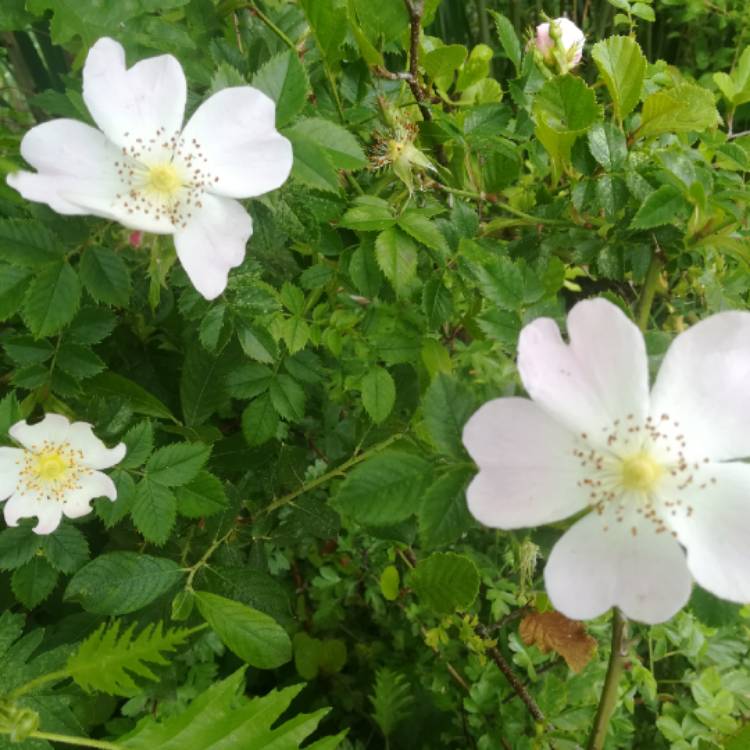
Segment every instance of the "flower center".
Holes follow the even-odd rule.
[[[182,181],[177,171],[173,165],[169,163],[161,163],[150,167],[147,178],[149,188],[162,195],[168,197],[177,192],[183,185]]]
[[[620,467],[621,475],[621,483],[624,489],[646,493],[654,489],[663,473],[663,468],[648,452],[642,451],[623,459]]]
[[[70,466],[57,450],[38,454],[36,458],[36,473],[39,478],[45,481],[56,481],[67,471]]]

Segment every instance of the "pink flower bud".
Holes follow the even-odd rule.
[[[550,22],[546,22],[537,26],[535,44],[537,48],[547,62],[553,62],[553,50],[557,47],[563,52],[565,67],[564,72],[580,63],[582,57],[585,35],[573,22],[566,18],[562,17]]]
[[[142,240],[142,231],[132,231],[129,236],[128,239],[129,244],[133,247],[136,248],[140,247]]]

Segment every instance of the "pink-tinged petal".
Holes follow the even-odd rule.
[[[0,447],[0,500],[8,497],[15,492],[19,478],[19,474],[24,462],[24,451],[20,449],[7,447]]]
[[[697,458],[706,457],[718,461],[750,456],[750,346],[750,312],[724,312],[710,316],[677,336],[666,353],[652,392],[652,414],[658,419],[663,413],[679,423],[676,432],[684,436],[686,455]]]
[[[587,433],[589,439],[603,445],[616,420],[624,420],[630,416],[637,423],[642,423],[648,412],[648,369],[644,340],[639,330],[618,307],[603,299],[581,301],[571,309],[567,321],[570,344],[565,343],[556,324],[551,319],[541,318],[524,327],[520,336],[518,352],[518,368],[526,390],[536,402],[575,433]]]
[[[77,518],[87,515],[91,510],[91,503],[93,499],[100,497],[106,497],[113,502],[117,497],[116,486],[110,477],[98,471],[94,471],[89,474],[84,475],[79,478],[77,488],[66,493],[62,506],[63,512],[68,518]]]
[[[38,521],[33,531],[38,534],[45,535],[53,532],[59,525],[62,518],[62,508],[59,502],[45,500],[33,495],[23,495],[16,493],[7,500],[3,507],[3,513],[6,524],[11,527],[17,526],[20,519],[24,518],[37,517]]]
[[[184,73],[178,61],[171,54],[144,59],[127,70],[124,50],[118,42],[106,37],[98,40],[89,51],[83,70],[83,98],[94,120],[109,139],[119,146],[136,149],[152,140],[166,140],[179,133],[183,121],[187,89]]]
[[[546,590],[555,608],[572,619],[592,619],[617,605],[628,618],[650,624],[666,621],[682,608],[689,599],[692,581],[682,549],[669,532],[657,533],[655,525],[636,513],[638,497],[625,497],[619,521],[614,505],[610,503],[602,515],[593,512],[576,522],[553,547],[545,569]]]
[[[120,462],[124,458],[126,451],[125,443],[120,443],[112,449],[107,448],[103,442],[94,435],[91,424],[83,422],[76,422],[71,425],[67,438],[72,448],[81,452],[82,456],[80,463],[85,467],[93,469],[104,469],[109,468]]]
[[[25,448],[36,452],[46,442],[55,444],[65,442],[70,428],[70,422],[65,416],[53,413],[47,413],[41,421],[30,425],[25,421],[21,421],[13,425],[9,430],[10,436]]]
[[[119,155],[117,148],[99,131],[81,122],[68,119],[57,119],[36,126],[27,132],[21,143],[21,154],[28,163],[36,169],[37,173],[22,171],[8,175],[7,182],[28,200],[45,203],[58,213],[77,215],[94,213],[79,203],[88,196],[100,200],[103,194],[113,197],[118,190],[119,181],[115,165]]]
[[[252,233],[252,220],[243,207],[235,200],[207,194],[201,198],[202,207],[194,212],[193,217],[187,227],[175,233],[174,238],[178,258],[194,286],[206,299],[213,299],[223,292],[226,286],[229,270],[242,262],[247,242]]]
[[[471,417],[464,428],[463,443],[481,469],[467,490],[468,507],[474,517],[487,526],[508,529],[536,526],[564,519],[588,506],[587,492],[579,483],[583,477],[580,461],[573,455],[577,438],[530,400],[519,398],[501,398],[486,403]]]
[[[278,188],[286,181],[292,166],[292,148],[290,142],[275,130],[275,103],[268,96],[249,86],[222,89],[212,96],[198,108],[185,127],[182,139],[187,148],[191,150],[194,139],[200,149],[200,153],[206,160],[206,169],[210,176],[208,189],[220,195],[237,198],[257,196]]]
[[[705,464],[696,480],[680,490],[666,488],[662,494],[665,501],[681,501],[680,505],[672,505],[665,519],[687,551],[687,564],[696,582],[719,597],[741,603],[750,603],[750,465],[741,463]]]

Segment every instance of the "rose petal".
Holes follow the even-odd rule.
[[[16,493],[7,500],[3,507],[4,518],[7,525],[13,527],[18,526],[18,520],[22,518],[37,517],[38,521],[33,531],[38,534],[48,534],[54,531],[59,525],[62,518],[62,507],[59,502],[47,500],[33,495],[23,495]]]
[[[172,55],[163,55],[142,60],[127,70],[124,49],[116,40],[104,37],[98,40],[90,49],[83,70],[83,98],[94,120],[111,141],[122,147],[139,147],[138,137],[144,143],[160,138],[166,140],[179,133],[183,122],[187,88],[184,74],[178,61]]]
[[[652,392],[652,415],[658,420],[663,413],[679,423],[675,431],[684,436],[686,455],[697,458],[707,457],[716,461],[750,456],[750,356],[750,312],[724,312],[713,315],[698,323],[676,337],[665,356]]]
[[[30,425],[25,421],[21,421],[13,425],[9,430],[10,436],[25,448],[35,451],[39,449],[44,442],[59,443],[66,441],[70,426],[70,421],[62,415],[48,412],[41,421]]]
[[[581,301],[571,309],[567,320],[570,344],[564,344],[557,325],[549,318],[539,318],[523,328],[519,341],[518,366],[524,386],[533,399],[575,433],[586,432],[589,439],[605,445],[606,435],[616,420],[623,420],[632,414],[635,422],[643,422],[648,411],[648,371],[644,340],[638,328],[614,304],[602,299]]]
[[[481,468],[467,490],[468,507],[473,516],[486,526],[509,529],[534,526],[559,520],[582,510],[588,503],[587,493],[578,483],[582,477],[580,462],[573,454],[577,438],[527,398],[505,398],[487,402],[471,417],[464,428],[463,441],[470,454]]]
[[[94,471],[89,474],[83,475],[79,479],[77,488],[66,493],[65,498],[62,504],[64,514],[70,518],[77,518],[87,515],[91,510],[91,500],[100,497],[106,497],[112,501],[116,500],[117,496],[116,486],[110,477],[98,471]]]
[[[290,142],[275,130],[275,103],[263,93],[249,86],[222,89],[212,96],[199,107],[184,129],[183,140],[189,147],[194,138],[206,160],[206,169],[210,175],[210,191],[224,196],[242,198],[257,196],[277,188],[286,181],[292,166],[292,148]]]
[[[696,480],[680,491],[664,492],[664,500],[681,500],[681,505],[672,508],[665,516],[666,521],[677,533],[679,540],[687,549],[687,564],[696,582],[719,597],[741,603],[750,602],[750,492],[750,465],[742,463],[706,464],[696,476]]]
[[[19,474],[24,462],[24,451],[20,449],[7,447],[0,447],[0,499],[4,499],[15,492],[19,478]]]
[[[207,299],[213,299],[223,292],[226,286],[229,270],[242,262],[247,241],[252,233],[252,223],[249,215],[239,203],[231,199],[206,194],[201,198],[202,208],[195,211],[192,219],[186,228],[175,233],[174,239],[178,257],[195,288]]]
[[[624,498],[622,521],[618,521],[615,503],[609,503],[602,515],[591,513],[575,523],[554,546],[545,569],[545,580],[547,592],[555,608],[574,619],[589,619],[602,614],[615,605],[620,607],[626,616],[632,619],[651,624],[667,621],[689,600],[692,582],[683,551],[669,532],[657,533],[655,525],[636,513],[638,497]]]
[[[123,459],[126,453],[126,447],[124,443],[120,443],[112,449],[107,448],[105,444],[93,434],[92,425],[84,422],[76,422],[71,425],[66,439],[74,449],[81,451],[82,455],[81,464],[92,469],[104,469],[112,467]]]

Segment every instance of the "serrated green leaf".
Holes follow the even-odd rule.
[[[59,331],[72,320],[78,308],[81,291],[78,276],[68,263],[64,262],[46,266],[38,272],[28,288],[23,306],[23,316],[32,334],[38,338],[51,335]]]
[[[328,156],[336,169],[356,170],[366,166],[367,160],[363,150],[355,136],[342,126],[331,121],[320,118],[305,118],[286,130],[284,134],[292,139],[294,143],[303,142],[314,144]]]
[[[138,384],[122,376],[112,372],[105,372],[89,380],[86,385],[87,391],[106,398],[115,397],[124,398],[135,413],[165,419],[172,421],[177,421],[169,409],[158,399]]]
[[[34,339],[33,337],[21,335],[9,338],[4,342],[3,347],[6,353],[16,364],[23,365],[38,364],[44,362],[50,358],[55,350],[51,343],[44,339]]]
[[[495,25],[499,40],[506,56],[513,64],[516,70],[516,74],[520,72],[521,56],[521,45],[512,23],[507,17],[495,11],[491,10],[489,12],[495,21]]]
[[[367,412],[374,422],[378,424],[384,421],[392,411],[396,396],[396,388],[392,377],[388,371],[381,367],[370,367],[361,382],[362,401]]]
[[[124,458],[120,464],[121,468],[135,468],[140,466],[144,463],[151,453],[153,449],[154,436],[152,423],[146,420],[139,423],[130,428],[123,436],[122,441],[126,444],[127,451]]]
[[[716,126],[721,121],[711,92],[697,85],[685,83],[670,89],[655,92],[646,98],[643,105],[641,123],[635,134],[640,137],[651,137],[667,133],[681,133],[693,131],[699,132]]]
[[[284,320],[279,327],[280,332],[290,354],[294,354],[303,349],[307,344],[310,338],[310,327],[304,319],[294,316]]]
[[[378,236],[375,243],[375,254],[378,265],[399,296],[405,295],[416,275],[417,263],[417,248],[412,239],[403,232],[394,227],[383,231]]]
[[[116,306],[123,307],[127,305],[130,298],[132,287],[130,272],[126,264],[120,255],[105,247],[90,247],[83,253],[79,268],[81,280],[89,293],[96,301]]]
[[[450,249],[444,237],[435,224],[426,216],[416,211],[406,210],[398,219],[398,226],[419,242],[429,248],[445,254],[449,253]]]
[[[32,559],[40,548],[42,541],[41,537],[33,532],[31,524],[22,526],[5,528],[0,533],[0,570],[13,570],[20,567]]]
[[[68,523],[63,523],[52,533],[41,537],[41,548],[47,560],[53,568],[65,574],[71,574],[77,570],[89,560],[89,546],[85,536],[78,528]]]
[[[163,546],[167,540],[175,524],[177,508],[177,501],[173,492],[166,485],[155,482],[148,473],[136,486],[135,498],[131,510],[131,515],[134,525],[147,541],[159,546]]]
[[[423,494],[431,479],[432,469],[430,463],[418,456],[395,450],[388,450],[367,460],[352,471],[340,486],[334,502],[336,508],[361,524],[377,526],[388,526],[402,521],[417,512]]]
[[[430,329],[435,330],[449,320],[453,311],[452,295],[439,279],[431,279],[423,286],[422,301],[422,308],[427,318],[428,325]]]
[[[382,199],[372,196],[357,196],[352,206],[348,209],[339,222],[341,226],[358,231],[376,231],[392,227],[396,222],[389,203]]]
[[[638,43],[634,38],[623,36],[612,36],[595,44],[592,50],[592,57],[609,92],[617,118],[621,121],[635,108],[641,96],[647,61]]]
[[[269,364],[274,362],[278,354],[276,345],[271,335],[265,329],[243,322],[237,331],[238,338],[241,346],[245,354],[252,359],[261,363]]]
[[[419,562],[409,575],[408,582],[422,603],[438,614],[449,614],[458,609],[466,609],[472,604],[478,594],[480,581],[479,573],[473,561],[465,556],[449,552],[438,552]]]
[[[32,279],[32,273],[29,269],[19,268],[4,264],[0,264],[0,321],[5,320],[17,313],[21,306]]]
[[[110,475],[115,484],[117,491],[117,500],[113,502],[106,498],[102,498],[94,501],[94,507],[96,514],[103,522],[107,528],[111,528],[125,518],[130,511],[135,500],[136,485],[132,475],[123,469],[118,468],[112,471]]]
[[[206,471],[201,471],[191,482],[176,488],[175,493],[177,500],[177,512],[182,516],[190,518],[208,517],[224,510],[228,504],[228,500],[221,479]]]
[[[281,374],[272,379],[269,389],[270,400],[273,406],[282,418],[291,422],[298,422],[304,418],[306,397],[304,390],[294,379],[287,375]]]
[[[347,33],[347,15],[344,0],[300,0],[300,5],[304,12],[319,48],[324,58],[328,60],[329,64],[336,64],[341,58],[341,48]]]
[[[196,603],[201,614],[221,639],[224,644],[238,656],[252,666],[263,669],[273,669],[291,660],[291,642],[287,633],[273,618],[259,611],[242,604],[208,592],[195,591]]]
[[[242,399],[250,399],[267,391],[273,376],[273,371],[265,365],[247,363],[229,371],[225,380],[227,391],[233,398]]]
[[[11,578],[11,587],[16,599],[28,609],[33,609],[50,595],[57,582],[59,573],[42,557],[34,556],[31,560],[15,570]]]
[[[35,268],[59,261],[64,252],[64,247],[57,237],[42,224],[34,220],[0,219],[0,260],[16,266]]]
[[[163,654],[173,652],[190,638],[191,631],[187,629],[164,629],[162,623],[147,625],[135,636],[135,622],[120,633],[121,622],[116,620],[109,624],[103,624],[87,638],[67,661],[66,670],[77,684],[87,693],[96,691],[119,696],[130,696],[136,694],[138,687],[132,676],[136,676],[154,681],[158,679],[149,665],[167,666],[169,662]]]
[[[596,161],[607,171],[615,171],[623,168],[627,158],[627,148],[625,136],[612,122],[596,123],[589,131],[587,135],[589,150]]]
[[[667,224],[678,218],[688,209],[689,205],[681,192],[671,185],[663,185],[647,197],[642,203],[636,214],[631,222],[630,227],[634,229],[648,229]]]
[[[92,345],[101,342],[112,332],[117,322],[112,312],[107,308],[90,306],[81,308],[68,329],[67,334],[74,343],[85,345]]]
[[[58,347],[55,364],[62,370],[77,379],[84,379],[92,377],[100,372],[106,367],[106,363],[88,347],[70,343],[64,343]]]
[[[441,452],[459,458],[465,455],[462,440],[462,433],[464,425],[476,408],[476,403],[471,392],[463,383],[448,375],[441,373],[434,378],[423,399],[423,408],[425,425],[435,446]]]
[[[450,468],[427,489],[419,510],[418,521],[420,540],[423,546],[428,549],[453,543],[466,531],[474,525],[473,519],[468,511],[465,492],[474,472],[470,468],[463,466],[455,466]]]
[[[226,395],[220,385],[224,380],[226,368],[222,357],[208,353],[202,347],[195,345],[188,350],[182,368],[180,379],[180,401],[186,426],[196,427],[204,423],[227,399]]]
[[[274,56],[259,69],[252,80],[252,85],[265,93],[276,102],[276,127],[280,128],[285,126],[299,114],[305,104],[309,88],[309,82],[304,68],[295,50],[289,50]]]
[[[104,615],[119,615],[137,611],[150,603],[176,585],[184,575],[178,564],[171,560],[141,553],[121,551],[103,554],[87,564],[76,573],[67,586],[64,597],[68,601],[76,601],[88,612]]]
[[[175,443],[158,449],[152,455],[146,464],[146,475],[154,482],[169,487],[184,485],[193,480],[206,463],[211,453],[211,448],[201,443]]]
[[[210,352],[214,352],[220,340],[221,334],[224,328],[226,309],[226,305],[219,303],[212,306],[201,321],[199,329],[199,338],[201,343],[206,350]]]
[[[533,103],[533,112],[536,120],[543,123],[550,129],[561,134],[580,134],[588,130],[601,115],[594,92],[582,79],[571,75],[563,75],[549,79],[537,93]]]
[[[254,446],[261,445],[276,436],[280,419],[269,394],[264,393],[250,403],[244,410],[242,414],[242,431],[245,439],[249,445]]]

